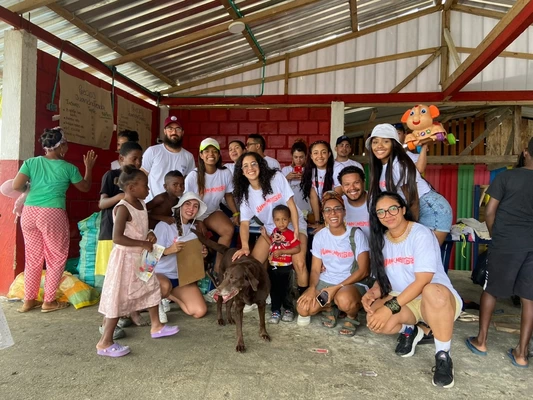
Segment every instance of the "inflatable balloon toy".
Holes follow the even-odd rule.
[[[454,145],[456,140],[454,135],[446,132],[443,126],[438,122],[433,122],[433,119],[439,115],[440,113],[437,107],[433,105],[428,106],[424,105],[416,105],[411,109],[406,111],[401,118],[401,122],[406,123],[408,127],[413,131],[405,136],[405,147],[412,151],[425,144],[436,142],[443,142],[448,145]]]

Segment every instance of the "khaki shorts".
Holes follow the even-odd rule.
[[[414,315],[417,322],[422,321],[427,322],[423,320],[421,309],[421,305],[422,297],[415,299],[408,303],[406,305]],[[455,311],[454,320],[458,320],[457,319],[461,313],[462,309],[462,300],[454,295],[455,299]],[[397,292],[390,292],[390,296],[397,296],[401,293]]]

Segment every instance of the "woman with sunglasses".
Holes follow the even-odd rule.
[[[367,238],[360,228],[353,228],[353,238],[352,230],[346,228],[345,219],[346,212],[343,197],[334,191],[326,191],[322,199],[322,210],[326,227],[318,232],[313,240],[311,272],[309,282],[309,287],[298,300],[297,307],[299,315],[310,316],[322,312],[323,316],[322,325],[327,328],[334,328],[337,324],[337,319],[340,311],[344,311],[347,315],[343,326],[338,333],[343,336],[354,336],[356,329],[358,312],[362,306],[361,301],[362,296],[368,288],[362,282],[369,274],[369,250]],[[317,296],[325,297],[323,306],[319,303]]]
[[[242,155],[236,162],[234,178],[234,198],[240,206],[240,235],[242,248],[235,253],[233,261],[244,255],[251,255],[262,263],[267,260],[270,245],[264,237],[260,236],[257,240],[252,252],[249,246],[250,224],[251,220],[259,221],[265,227],[267,235],[270,236],[276,226],[273,220],[272,211],[278,204],[286,205],[291,210],[291,223],[288,228],[294,232],[294,237],[300,241],[300,252],[292,256],[293,265],[297,279],[298,289],[301,294],[308,288],[308,272],[306,266],[305,259],[307,248],[307,225],[300,210],[294,202],[294,194],[287,180],[279,171],[269,168],[266,161],[258,153],[250,152]],[[311,319],[298,317],[298,325],[308,325]]]
[[[433,385],[448,388],[454,386],[453,365],[450,355],[450,351],[454,322],[461,312],[462,300],[453,287],[442,265],[440,249],[434,234],[426,227],[414,221],[404,199],[399,194],[390,192],[381,192],[374,199],[375,206],[370,209],[370,262],[372,274],[377,280],[373,287],[363,297],[362,303],[367,313],[367,325],[371,331],[381,334],[401,334],[395,351],[398,356],[409,357],[415,353],[415,348],[425,334],[422,328],[415,325],[421,321],[427,323],[433,332],[436,351],[435,357],[436,363],[433,379]]]
[[[366,142],[366,147],[369,151],[370,177],[369,192],[369,207],[373,208],[375,199],[380,192],[385,191],[395,192],[405,199],[415,221],[430,228],[438,239],[439,245],[443,243],[451,229],[452,221],[452,208],[446,199],[434,190],[426,180],[422,178],[415,165],[402,146],[395,128],[389,124],[380,124],[375,127]]]

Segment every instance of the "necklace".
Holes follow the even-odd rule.
[[[388,231],[385,232],[387,238],[391,243],[396,244],[400,243],[406,240],[411,230],[413,223],[409,221],[407,225],[404,230],[399,236],[395,237]]]

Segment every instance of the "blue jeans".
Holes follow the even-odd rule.
[[[445,232],[450,232],[452,223],[452,208],[446,199],[441,195],[433,190],[423,195],[419,200],[420,210],[419,223],[434,231]]]

